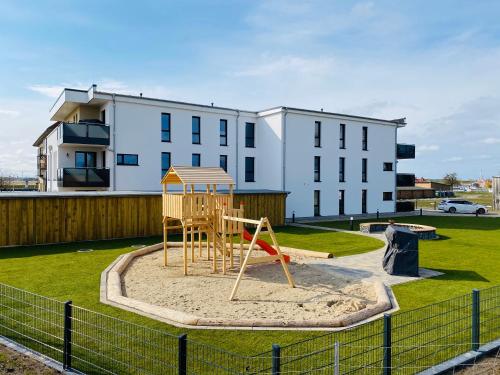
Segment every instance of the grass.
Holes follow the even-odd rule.
[[[150,327],[165,330],[175,334],[188,333],[189,338],[239,353],[250,354],[269,350],[272,343],[286,344],[322,335],[318,332],[278,331],[247,331],[195,330],[181,329],[129,312],[99,303],[99,285],[100,273],[118,256],[133,250],[132,245],[158,243],[159,238],[143,239],[133,239],[0,249],[0,282],[8,284],[63,301],[71,298],[76,305]],[[467,293],[473,288],[483,288],[500,283],[499,264],[500,218],[455,217],[405,217],[402,221],[433,225],[438,228],[439,240],[420,242],[421,252],[421,266],[445,272],[443,276],[394,286],[394,290],[402,309],[407,310]],[[332,252],[338,256],[368,251],[371,245],[362,242],[365,238],[343,233],[327,232],[305,228],[275,228],[281,246],[299,247]],[[348,222],[328,222],[319,225],[348,228]],[[92,252],[80,253],[76,251],[82,248],[93,248]],[[374,249],[381,246],[375,241]]]
[[[420,266],[442,272],[444,275],[424,280],[397,285],[393,289],[402,308],[406,310],[447,299],[451,297],[470,292],[474,288],[483,288],[500,284],[500,274],[498,270],[500,266],[500,218],[468,217],[430,216],[394,218],[396,221],[409,223],[424,224],[436,227],[439,240],[419,241],[419,248]],[[347,229],[350,225],[346,222],[332,222],[317,223],[317,225]],[[374,221],[370,220],[355,221],[355,230],[359,230],[359,222]],[[388,217],[382,220],[387,221]]]
[[[471,201],[475,203],[481,204],[487,207],[490,212],[495,212],[492,207],[493,203],[493,197],[492,193],[486,192],[455,192],[455,196],[450,199],[463,199]],[[433,198],[429,199],[416,200],[416,209],[422,208],[425,209],[435,209],[441,200],[445,199],[447,198]]]

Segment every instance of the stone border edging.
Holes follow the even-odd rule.
[[[130,298],[123,295],[121,284],[121,275],[134,258],[162,249],[163,244],[159,243],[125,254],[121,255],[101,273],[100,302],[134,312],[147,317],[165,322],[178,327],[191,328],[260,328],[264,329],[289,328],[299,329],[304,328],[332,328],[345,327],[360,323],[365,320],[392,308],[391,299],[383,282],[374,282],[373,284],[377,298],[377,303],[351,314],[342,315],[334,319],[325,319],[313,321],[296,320],[288,321],[273,319],[266,320],[254,319],[221,319],[201,317],[164,307],[158,306]],[[179,246],[179,242],[169,242],[169,246]]]

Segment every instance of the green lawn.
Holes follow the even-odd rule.
[[[236,352],[249,354],[269,350],[272,343],[285,344],[321,334],[316,332],[278,331],[256,331],[194,330],[180,329],[119,309],[99,303],[99,281],[101,272],[119,255],[134,250],[130,245],[156,243],[160,238],[148,238],[24,247],[0,249],[0,282],[52,297],[62,301],[70,299],[77,305],[151,327],[160,328],[176,334],[187,332],[190,338],[209,343]],[[500,283],[498,268],[500,264],[500,219],[450,217],[411,217],[403,221],[422,223],[436,226],[441,239],[433,241],[421,241],[421,266],[439,270],[446,274],[434,279],[413,282],[394,287],[400,306],[405,310],[470,292],[473,287],[482,288]],[[341,233],[320,231],[303,228],[288,227],[284,228],[275,228],[281,245],[332,252],[338,256],[362,252],[381,247],[380,243],[367,238]],[[327,225],[347,227],[347,222],[333,222]],[[82,248],[93,248],[94,252],[80,253],[76,251]]]
[[[393,289],[402,309],[406,310],[442,300],[469,292],[474,288],[483,288],[500,284],[500,222],[500,218],[452,217],[427,216],[419,217],[398,217],[394,220],[401,222],[424,224],[436,227],[439,239],[419,242],[420,254],[420,266],[436,270],[444,273],[444,275],[429,279],[397,285]],[[324,226],[348,229],[349,225],[347,221],[337,222],[334,221],[316,224]],[[355,221],[355,230],[359,230],[359,223],[373,220]],[[380,220],[387,221],[388,217]]]
[[[455,197],[452,199],[459,198],[465,199],[476,203],[481,204],[487,206],[488,210],[494,212],[492,207],[493,203],[493,197],[492,193],[486,192],[455,192]],[[435,209],[441,200],[445,198],[433,198],[431,199],[422,199],[416,201],[416,208],[429,209]]]

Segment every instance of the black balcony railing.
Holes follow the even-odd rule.
[[[58,187],[110,187],[110,173],[109,169],[103,168],[63,168],[58,170]]]
[[[62,143],[82,144],[105,145],[110,145],[110,134],[109,127],[103,124],[87,123],[64,123],[60,125],[62,130]]]
[[[400,159],[415,159],[415,145],[409,144],[397,144],[397,158]]]
[[[397,176],[397,187],[411,187],[415,186],[415,176],[414,174],[402,173],[398,173]]]

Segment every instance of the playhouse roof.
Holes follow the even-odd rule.
[[[195,184],[206,184],[229,185],[234,185],[234,181],[230,175],[225,172],[222,168],[216,167],[193,167],[171,166],[161,181],[162,184],[182,184],[186,185]]]

